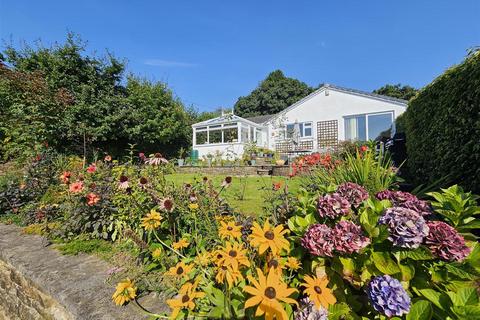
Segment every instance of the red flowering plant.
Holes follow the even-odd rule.
[[[291,166],[291,171],[290,176],[292,177],[298,175],[304,175],[309,174],[316,168],[321,167],[327,169],[332,169],[336,163],[332,159],[331,154],[312,153],[308,155],[302,156],[295,158]]]

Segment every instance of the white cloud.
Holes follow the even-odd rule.
[[[197,64],[184,62],[158,59],[148,59],[144,61],[144,64],[151,66],[166,67],[193,67],[197,66]]]

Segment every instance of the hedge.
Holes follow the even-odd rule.
[[[465,58],[461,64],[452,67],[424,88],[411,100],[402,120],[407,137],[408,169],[415,183],[432,183],[438,179],[448,175],[451,182],[459,184],[476,193],[480,193],[480,51],[476,51]]]

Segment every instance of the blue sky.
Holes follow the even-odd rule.
[[[192,104],[201,110],[213,110],[219,106],[231,107],[239,96],[246,95],[272,70],[281,69],[288,76],[300,79],[313,86],[325,82],[370,91],[387,83],[401,83],[421,87],[452,65],[461,61],[469,47],[480,45],[480,1],[408,0],[398,1],[380,0],[294,1],[272,0],[212,1],[208,0],[136,1],[112,0],[50,1],[0,0],[0,38],[18,45],[22,39],[30,42],[40,38],[45,43],[64,40],[67,30],[79,33],[84,40],[88,40],[88,51],[104,53],[107,48],[117,56],[128,59],[128,71],[148,78],[167,82],[186,105]]]

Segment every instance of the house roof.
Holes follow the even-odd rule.
[[[395,98],[388,96],[372,93],[355,89],[348,88],[329,84],[325,83],[326,84],[321,84],[319,88],[307,96],[301,99],[285,109],[276,114],[271,116],[269,120],[266,120],[267,122],[293,109],[328,89],[355,95],[362,96],[369,98],[383,101],[395,104],[402,106],[407,107],[408,101],[401,99]]]
[[[277,114],[271,114],[269,115],[263,115],[250,117],[246,118],[248,120],[258,124],[261,124],[267,121],[271,118],[275,116]]]
[[[338,86],[325,83],[326,84],[321,84],[319,88],[307,96],[303,98],[276,114],[263,115],[245,118],[232,114],[227,114],[192,125],[194,127],[209,125],[219,124],[236,121],[242,121],[259,126],[291,110],[328,89],[369,98],[384,101],[406,107],[408,102],[408,101],[383,95],[381,95],[364,91]]]

